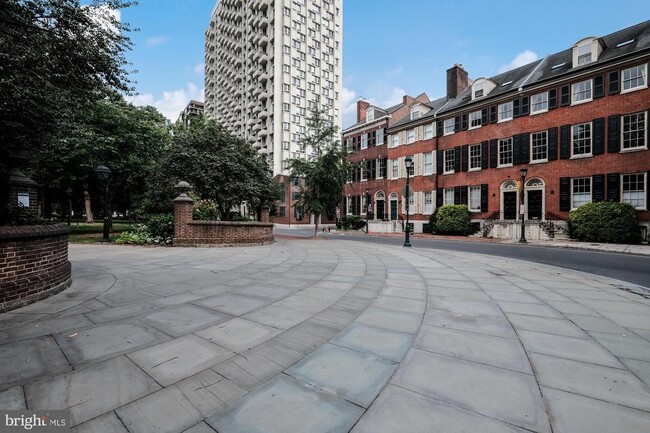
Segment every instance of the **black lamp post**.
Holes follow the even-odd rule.
[[[104,215],[103,236],[102,243],[110,243],[109,232],[109,193],[108,186],[112,178],[112,172],[107,166],[101,165],[96,168],[96,173],[100,181],[104,185],[105,191],[105,202]]]
[[[369,222],[370,212],[371,208],[369,190],[368,188],[365,189],[365,193],[366,201],[365,199],[366,207],[366,234],[370,233],[369,232],[369,225],[368,227]]]
[[[526,168],[520,168],[521,184],[521,189],[520,198],[521,196],[520,203],[521,201],[520,207],[521,229],[521,233],[519,243],[527,243],[525,235],[525,179],[527,175],[528,169]]]
[[[406,247],[411,247],[410,238],[409,214],[410,206],[410,170],[412,166],[413,161],[410,157],[406,157],[405,162],[406,169],[407,173],[406,182],[406,186],[405,190],[406,194],[406,206],[405,204],[406,213],[405,239],[403,246]]]
[[[66,192],[68,200],[68,206],[67,225],[70,226],[71,224],[72,203],[71,198],[73,191],[71,187],[68,187],[65,192]]]

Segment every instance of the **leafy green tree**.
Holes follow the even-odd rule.
[[[142,201],[146,186],[146,180],[155,168],[157,163],[169,145],[170,135],[165,118],[154,107],[136,107],[125,101],[121,96],[113,94],[111,98],[99,100],[78,115],[65,134],[46,143],[33,150],[34,166],[33,178],[53,192],[55,196],[61,197],[67,187],[72,186],[77,194],[84,193],[87,218],[91,220],[90,196],[103,197],[95,176],[94,169],[101,164],[105,164],[113,171],[113,178],[110,185],[113,207],[119,211],[134,211]]]
[[[301,188],[298,203],[305,211],[314,215],[315,231],[317,236],[320,217],[330,204],[339,201],[350,170],[351,166],[346,160],[347,151],[338,140],[338,128],[329,122],[324,111],[313,110],[307,120],[307,131],[299,143],[306,154],[312,154],[306,159],[294,159],[290,160],[292,176],[304,179],[304,184]]]
[[[257,152],[249,142],[233,135],[215,121],[204,119],[192,122],[189,127],[175,127],[171,146],[161,160],[149,180],[145,208],[147,212],[154,213],[170,211],[175,194],[174,185],[181,180],[189,182],[200,199],[214,200],[222,220],[229,220],[235,216],[230,213],[233,208],[245,202],[253,209],[276,200],[280,196],[277,184],[272,180],[271,173],[264,157]]]
[[[96,0],[83,8],[78,0],[2,0],[0,8],[0,136],[0,154],[12,150],[31,150],[47,143],[60,132],[68,129],[76,114],[91,107],[96,101],[115,91],[129,93],[132,89],[126,68],[125,52],[130,49],[129,25],[118,20],[112,11],[130,6],[131,2],[119,0]]]

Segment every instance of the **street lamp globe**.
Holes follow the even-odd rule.
[[[101,165],[100,164],[95,171],[100,181],[106,184],[108,184],[112,178],[112,172],[107,166]]]

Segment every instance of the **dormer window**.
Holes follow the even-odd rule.
[[[578,41],[573,47],[572,62],[573,68],[589,64],[598,60],[599,56],[602,51],[602,47],[598,39],[594,37],[589,37]]]
[[[416,106],[411,108],[410,117],[411,120],[414,120],[419,118],[420,116],[419,106]]]
[[[577,65],[581,65],[593,62],[592,61],[591,43],[589,43],[578,46],[577,50],[578,60]]]
[[[374,120],[374,109],[372,108],[368,108],[366,114],[366,122],[370,122]]]
[[[480,82],[482,83],[478,83],[473,86],[473,92],[474,90],[473,98],[478,98],[483,96],[484,94],[484,83]]]

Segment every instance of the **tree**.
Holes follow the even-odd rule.
[[[304,184],[301,188],[298,203],[305,211],[314,215],[315,229],[315,236],[318,232],[319,218],[331,203],[339,201],[345,183],[348,177],[351,166],[346,160],[347,150],[343,148],[338,140],[338,128],[326,119],[326,112],[314,109],[307,120],[307,131],[300,142],[302,149],[312,155],[307,159],[294,159],[290,160],[292,176],[304,179]]]
[[[134,210],[141,201],[145,192],[146,180],[169,144],[170,136],[165,117],[152,107],[136,107],[126,101],[120,95],[114,94],[111,97],[97,101],[87,109],[77,115],[64,136],[55,138],[33,150],[33,178],[61,198],[66,187],[72,187],[78,193],[83,192],[85,199],[87,220],[92,221],[92,211],[90,207],[90,195],[104,196],[98,188],[94,171],[99,164],[107,164],[114,174],[110,189],[114,206],[118,211]]]
[[[272,179],[265,157],[257,152],[250,143],[245,140],[234,136],[213,120],[195,120],[188,126],[175,128],[171,146],[159,163],[153,175],[149,180],[146,202],[146,210],[152,213],[171,210],[172,201],[176,193],[173,188],[176,183],[183,180],[189,182],[200,199],[214,200],[222,220],[232,219],[231,210],[246,201],[252,209],[268,203],[280,197],[277,185]]]

